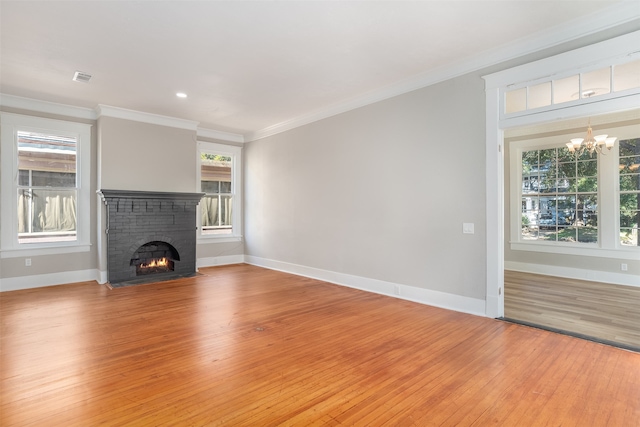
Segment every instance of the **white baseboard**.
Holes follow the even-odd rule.
[[[521,272],[539,274],[574,279],[599,282],[638,287],[640,287],[640,277],[635,275],[583,269],[547,265],[505,261],[504,266],[505,270],[509,270]]]
[[[438,307],[485,317],[485,300],[467,297],[436,291],[362,277],[278,261],[253,256],[245,255],[244,262],[249,264],[320,280],[340,285],[415,302]]]
[[[99,272],[95,269],[82,270],[43,274],[39,275],[25,276],[10,278],[4,278],[0,279],[0,292],[35,288],[72,283],[90,281],[99,281]]]
[[[196,268],[210,267],[215,266],[235,264],[244,263],[244,255],[228,255],[226,256],[212,257],[198,258],[196,262]]]

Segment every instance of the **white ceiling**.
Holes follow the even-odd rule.
[[[458,69],[466,71],[526,53],[610,26],[628,18],[629,1],[481,1],[264,1],[254,2],[232,1],[0,1],[1,34],[0,93],[90,108],[99,104],[196,121],[204,128],[250,136],[280,124],[343,109],[422,85],[431,77]],[[89,84],[71,81],[76,70],[94,75]],[[188,99],[178,99],[175,92],[187,92]],[[598,14],[609,19],[598,20]]]

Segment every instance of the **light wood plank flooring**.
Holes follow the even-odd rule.
[[[640,350],[640,288],[587,281],[577,280],[513,271],[505,271],[505,317],[516,320],[577,334],[634,348]]]
[[[1,293],[0,426],[484,426],[637,426],[640,415],[640,353],[501,321],[454,312],[247,265],[202,269],[202,276],[112,290],[92,282]]]

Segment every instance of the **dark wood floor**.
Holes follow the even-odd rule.
[[[640,350],[640,288],[634,287],[587,281],[512,271],[505,271],[505,317],[604,341],[634,349]]]
[[[398,426],[638,426],[640,415],[640,354],[520,325],[440,309],[246,265],[206,268],[199,277],[111,290],[94,282],[1,293],[0,426],[311,426],[315,425]]]

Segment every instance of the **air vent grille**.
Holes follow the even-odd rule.
[[[78,71],[76,71],[73,78],[74,81],[79,82],[88,83],[92,77],[93,76],[89,74],[84,72]]]

